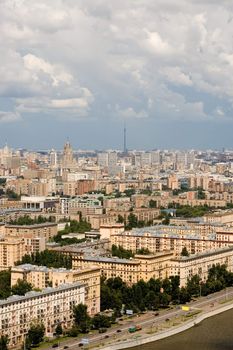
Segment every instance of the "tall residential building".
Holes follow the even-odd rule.
[[[64,146],[63,154],[62,159],[62,168],[73,168],[75,165],[75,161],[73,157],[73,150],[71,144],[68,142],[66,142]]]
[[[56,168],[57,166],[57,153],[53,148],[50,153],[50,164],[51,168]]]
[[[29,283],[31,283],[34,288],[43,289],[51,285],[54,288],[58,287],[63,284],[67,283],[71,284],[79,282],[85,285],[85,302],[89,314],[94,315],[100,311],[100,268],[93,266],[89,268],[82,269],[70,270],[63,268],[49,268],[45,266],[39,266],[28,264],[25,264],[16,266],[11,269],[11,286],[15,285],[19,279],[27,281]]]
[[[23,238],[14,239],[12,238],[8,238],[6,239],[1,239],[0,242],[0,270],[5,270],[9,268],[14,266],[17,261],[21,260],[24,255],[26,254],[25,243]]]
[[[12,296],[4,300],[0,300],[0,335],[4,335],[8,337],[10,347],[19,347],[19,345],[23,344],[28,331],[33,323],[42,323],[45,328],[45,336],[53,336],[53,335],[58,324],[61,324],[64,330],[71,327],[73,322],[73,307],[81,303],[85,304],[85,285],[78,283],[62,285],[56,288],[47,288],[40,292],[29,292],[24,296]]]

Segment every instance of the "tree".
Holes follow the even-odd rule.
[[[24,295],[28,292],[32,290],[32,285],[26,281],[22,280],[23,279],[18,279],[17,284],[16,284],[11,288],[12,294],[19,295]]]
[[[93,317],[91,322],[94,328],[96,329],[103,328],[107,328],[111,327],[111,322],[109,317],[104,315],[98,314]]]
[[[186,246],[185,245],[182,249],[181,254],[181,256],[185,256],[188,257],[189,255],[189,253]]]
[[[63,331],[61,323],[58,323],[58,324],[55,329],[55,332],[57,336],[59,336],[63,334]]]
[[[138,223],[138,220],[136,216],[131,212],[128,217],[128,223],[126,228],[129,229],[133,229],[131,228],[137,227]]]
[[[153,200],[150,200],[149,203],[149,208],[156,208],[157,206],[157,201]]]
[[[118,216],[117,223],[124,223],[124,219],[122,215],[119,214]]]
[[[8,337],[4,335],[1,335],[0,340],[0,350],[8,350]]]
[[[87,312],[87,306],[83,304],[79,304],[75,306],[74,307],[73,311],[74,319],[75,323],[81,333],[86,333],[89,331],[90,327],[90,318]]]
[[[195,275],[190,278],[192,279],[188,279],[187,284],[187,291],[190,296],[199,296],[200,292],[200,285],[201,277],[200,279],[199,275]]]
[[[5,299],[9,297],[11,293],[11,274],[9,270],[5,270],[7,271],[1,271],[0,274],[0,299]]]
[[[43,339],[45,332],[45,328],[43,324],[32,324],[28,332],[28,339],[29,339],[32,346],[38,346]]]

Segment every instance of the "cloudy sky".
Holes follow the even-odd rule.
[[[233,0],[61,0],[0,0],[0,148],[6,140],[14,147],[45,148],[56,147],[60,149],[68,136],[75,148],[122,148],[124,121],[127,128],[128,148],[212,148],[233,147]]]

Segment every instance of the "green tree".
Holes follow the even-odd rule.
[[[32,346],[38,346],[43,339],[45,332],[45,328],[43,324],[32,324],[28,332],[28,338]]]
[[[188,279],[187,284],[187,291],[190,296],[199,296],[200,292],[200,283],[201,279],[200,276],[196,275],[195,275]]]
[[[186,246],[185,245],[182,249],[181,254],[181,256],[185,256],[188,257],[189,255],[189,253]]]
[[[5,299],[10,296],[11,292],[11,274],[9,270],[5,270],[0,272],[0,299]]]
[[[23,279],[18,279],[17,284],[16,284],[11,288],[12,294],[17,295],[24,295],[28,292],[32,290],[32,285],[26,281],[22,280]]]
[[[8,337],[4,335],[1,335],[0,340],[0,350],[8,350]]]
[[[157,201],[151,199],[149,202],[149,208],[156,208],[157,206]]]
[[[57,336],[59,336],[63,334],[63,331],[61,323],[58,323],[55,329],[55,332]]]
[[[81,333],[86,333],[89,331],[90,327],[90,318],[87,312],[87,306],[83,304],[79,304],[75,306],[74,307],[73,311],[74,319],[75,323]]]
[[[119,214],[118,216],[117,223],[124,223],[124,219],[122,215]]]
[[[104,315],[98,314],[94,316],[91,321],[92,325],[95,329],[103,328],[107,328],[111,327],[111,322],[110,317]]]

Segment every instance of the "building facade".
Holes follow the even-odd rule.
[[[74,306],[85,302],[85,285],[78,283],[73,284],[61,285],[56,288],[47,288],[40,292],[29,292],[24,296],[12,296],[4,300],[0,300],[0,335],[5,335],[9,338],[9,347],[18,346],[23,343],[32,323],[42,323],[45,328],[45,335],[49,337],[53,335],[58,324],[62,325],[63,329],[66,329],[72,326],[73,318],[73,308]]]

